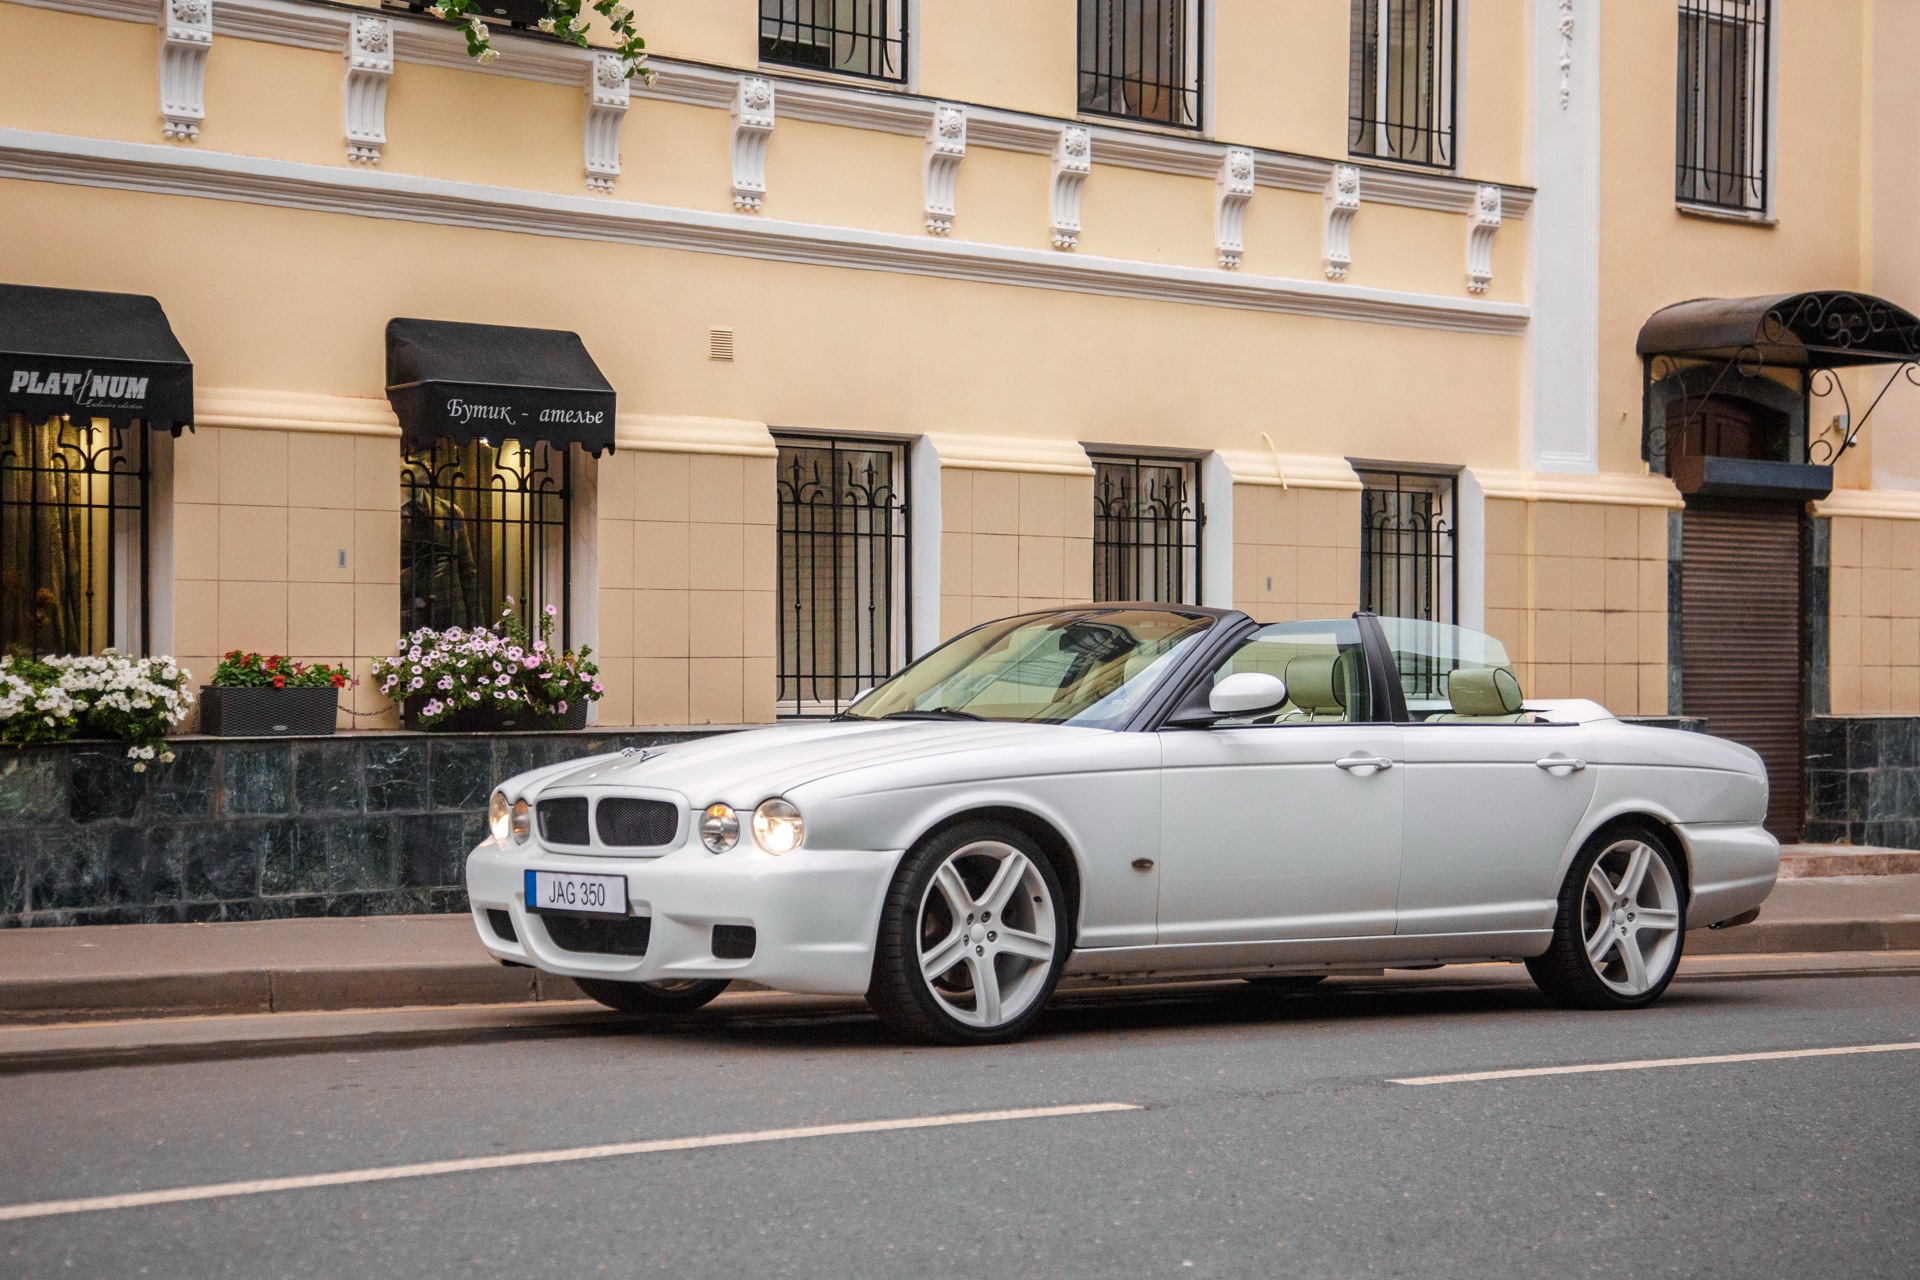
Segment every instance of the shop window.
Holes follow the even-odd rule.
[[[909,497],[906,446],[887,442],[778,435],[778,714],[788,716],[834,715],[859,694],[890,677],[903,664],[911,643],[909,611]]]
[[[489,626],[510,603],[530,624],[534,614],[552,604],[558,614],[556,633],[566,642],[569,571],[569,456],[566,450],[539,443],[440,440],[430,447],[402,456],[401,591],[403,629]]]
[[[903,81],[906,76],[906,0],[760,0],[760,57],[763,62],[891,81]]]
[[[1186,128],[1201,126],[1201,77],[1202,25],[1200,0],[1079,0],[1078,107],[1083,112],[1127,118]]]
[[[1363,484],[1361,545],[1362,607],[1383,617],[1398,617],[1450,624],[1456,620],[1458,607],[1458,576],[1456,550],[1457,477],[1453,475],[1371,468],[1358,470]]]
[[[111,647],[138,653],[145,647],[148,477],[144,423],[58,416],[40,419],[12,413],[0,421],[0,652],[89,654]]]
[[[1197,463],[1191,460],[1129,456],[1094,455],[1094,494],[1093,587],[1095,601],[1136,601],[1195,604],[1200,600],[1200,541],[1204,515],[1198,495]]]
[[[1755,213],[1765,212],[1769,196],[1767,164],[1769,124],[1771,0],[1682,0],[1679,4],[1676,163],[1676,199],[1680,202]]]
[[[1455,0],[1350,0],[1349,152],[1356,155],[1443,168],[1454,166],[1456,54]]]

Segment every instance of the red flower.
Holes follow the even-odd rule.
[[[340,674],[334,674],[331,678],[331,683],[333,687],[338,688],[343,687],[346,681],[344,676]]]
[[[286,677],[282,675],[276,674],[273,678],[273,686],[277,689],[286,687]]]
[[[275,655],[266,659],[265,664],[265,668],[270,671],[277,670],[280,660],[280,655]]]

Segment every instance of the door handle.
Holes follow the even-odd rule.
[[[1556,776],[1567,776],[1585,769],[1588,765],[1584,760],[1557,754],[1536,761],[1536,766],[1552,773],[1563,769],[1566,773],[1556,773]]]
[[[1335,766],[1344,770],[1367,769],[1383,771],[1392,767],[1393,761],[1386,757],[1369,755],[1356,755],[1340,758],[1334,762]]]

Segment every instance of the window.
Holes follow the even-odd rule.
[[[569,456],[545,443],[440,441],[430,448],[402,457],[401,628],[484,627],[496,620],[511,599],[517,614],[528,619],[551,603],[558,612],[557,634],[566,642],[569,568]]]
[[[1200,584],[1199,546],[1203,515],[1197,495],[1197,464],[1190,460],[1093,455],[1095,471],[1094,494],[1093,588],[1095,601],[1144,601],[1193,604],[1199,602]]]
[[[1351,63],[1349,107],[1350,126],[1349,149],[1352,154],[1443,168],[1454,166],[1455,58],[1455,0],[1350,0]]]
[[[778,714],[785,716],[833,715],[860,693],[892,676],[910,647],[907,458],[905,445],[869,441],[778,436]]]
[[[1079,0],[1079,109],[1084,112],[1128,118],[1187,128],[1200,127],[1201,63],[1202,36],[1199,0]]]
[[[1457,476],[1363,468],[1358,470],[1363,484],[1361,545],[1362,607],[1384,617],[1404,617],[1451,624],[1457,615],[1458,589],[1454,523],[1457,500]]]
[[[1523,709],[1523,694],[1504,646],[1494,637],[1455,626],[1404,618],[1381,618],[1381,624],[1401,680],[1409,715],[1417,723],[1534,723]]]
[[[1681,202],[1742,211],[1765,212],[1769,196],[1767,170],[1771,0],[1682,0],[1679,13],[1677,85],[1676,199]]]
[[[0,423],[0,650],[48,654],[90,654],[111,647],[138,653],[146,644],[147,428],[143,423],[57,417],[36,421],[15,413]]]
[[[1212,685],[1231,675],[1249,672],[1273,675],[1287,686],[1287,702],[1276,710],[1245,716],[1231,716],[1215,722],[1217,728],[1256,725],[1293,725],[1366,722],[1375,719],[1359,627],[1352,619],[1278,623],[1258,629],[1214,672]]]
[[[760,0],[760,56],[762,61],[876,79],[903,81],[906,76],[906,0]]]

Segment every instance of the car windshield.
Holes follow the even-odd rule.
[[[1050,723],[1109,728],[1123,724],[1211,624],[1209,617],[1146,609],[1079,609],[1011,618],[988,624],[953,639],[862,698],[845,714],[856,719],[941,718]]]

